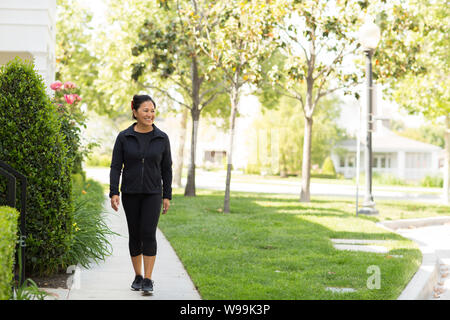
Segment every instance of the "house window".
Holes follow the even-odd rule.
[[[391,155],[389,154],[378,154],[373,156],[373,162],[372,164],[373,168],[391,168]]]
[[[354,167],[354,163],[355,157],[353,156],[349,156],[348,159],[348,167]]]
[[[429,153],[406,153],[406,168],[430,168],[431,166],[431,154]]]
[[[339,163],[340,167],[345,167],[345,157],[340,157],[340,162]]]

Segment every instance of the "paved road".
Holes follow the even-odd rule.
[[[231,181],[231,190],[236,191],[287,194],[299,194],[300,190],[300,183],[296,181],[289,181],[281,179],[259,179],[254,181],[250,181],[238,173],[233,173]],[[373,195],[375,199],[398,200],[404,200],[418,202],[441,203],[441,194],[438,189],[423,188],[403,187],[392,186],[394,187],[373,187]],[[356,188],[354,185],[336,184],[325,184],[312,182],[310,191],[312,196],[332,196],[354,198],[356,193]],[[205,171],[198,169],[196,171],[196,188],[202,189],[225,190],[226,171],[217,172]],[[94,178],[105,184],[109,184],[109,168],[85,168],[87,176]],[[364,186],[360,185],[359,193],[361,200],[364,195]],[[183,178],[181,183],[185,185],[187,179]]]

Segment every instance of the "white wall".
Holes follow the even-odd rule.
[[[38,73],[42,75],[47,87],[54,81],[55,65],[56,17],[56,0],[0,0],[0,64],[4,64],[8,61],[18,56],[24,59],[28,59],[32,58]],[[48,88],[48,92],[52,91]]]

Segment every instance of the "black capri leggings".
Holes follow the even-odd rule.
[[[156,234],[156,230],[160,214],[162,203],[162,194],[126,194],[122,193],[122,201],[127,220],[129,235],[129,251],[131,256],[134,257],[142,254],[148,256],[155,256],[157,251]]]

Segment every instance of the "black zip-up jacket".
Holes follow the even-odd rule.
[[[169,138],[167,134],[162,131],[153,124],[154,134],[144,147],[140,148],[139,141],[134,130],[135,122],[130,127],[120,132],[117,137],[115,143],[112,156],[110,175],[110,192],[109,197],[120,194],[118,185],[120,176],[122,172],[121,193],[128,193],[162,194],[163,198],[172,199],[172,162]]]

